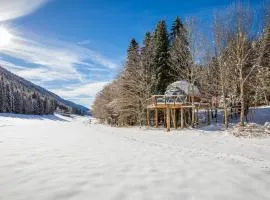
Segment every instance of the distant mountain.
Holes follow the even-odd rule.
[[[12,73],[0,66],[0,112],[6,112],[22,114],[51,114],[56,111],[65,112],[70,112],[74,114],[79,114],[84,115],[90,113],[89,109],[81,105],[76,104],[70,101],[64,99],[53,93],[18,76]]]

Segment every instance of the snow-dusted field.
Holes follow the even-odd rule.
[[[95,124],[87,125],[87,118],[78,117],[71,119],[58,116],[40,117],[17,115],[1,115],[0,116],[0,200],[52,200],[71,199],[82,200],[91,199],[95,200],[104,199],[124,200],[129,199],[137,200],[144,199],[148,200],[153,199],[171,200],[182,199],[231,199],[251,199],[270,200],[270,138],[258,139],[240,139],[219,131],[212,127],[205,129],[196,130],[174,131],[169,134],[161,130],[148,130],[136,128],[112,128]]]

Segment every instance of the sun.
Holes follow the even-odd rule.
[[[0,27],[0,47],[6,46],[10,44],[11,42],[12,36],[8,31],[6,28],[2,27]]]

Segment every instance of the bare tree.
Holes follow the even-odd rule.
[[[226,22],[226,16],[224,15],[215,14],[214,19],[214,24],[213,28],[214,34],[214,39],[215,57],[212,63],[213,65],[213,72],[211,73],[215,73],[218,77],[218,82],[217,93],[220,98],[219,102],[220,101],[222,101],[222,105],[224,110],[224,123],[226,128],[228,128],[228,108],[229,104],[228,97],[232,87],[231,76],[231,70],[229,64],[228,66],[228,61],[226,53],[226,49],[228,42],[228,35],[229,37],[228,30],[229,28],[227,23]]]
[[[187,34],[188,46],[190,54],[187,57],[186,61],[187,67],[182,70],[183,77],[190,83],[189,93],[192,94],[191,97],[191,102],[193,106],[194,104],[195,90],[195,86],[198,85],[198,84],[203,77],[202,69],[201,67],[204,63],[205,53],[207,53],[206,44],[206,39],[202,32],[199,28],[198,23],[198,19],[194,18],[196,17],[190,17],[192,18],[187,18],[186,21],[185,25],[187,30]],[[195,111],[196,110],[192,109],[192,122],[195,122]],[[191,125],[194,126],[194,124]]]
[[[239,87],[239,100],[241,104],[240,123],[241,126],[244,126],[244,120],[245,112],[249,106],[247,102],[248,98],[246,97],[248,88],[247,84],[252,74],[258,66],[254,59],[255,59],[254,54],[254,45],[252,41],[254,38],[253,26],[252,21],[253,23],[252,13],[250,9],[247,4],[238,3],[233,5],[231,9],[231,15],[229,23],[230,24],[229,37],[229,41],[225,51],[228,62],[227,62],[234,70],[233,74],[238,87]]]
[[[119,80],[116,80],[111,83],[105,86],[102,91],[99,92],[96,97],[92,107],[92,113],[94,117],[101,120],[102,123],[107,123],[112,124],[112,120],[113,121],[115,121],[113,123],[117,123],[117,119],[119,115],[119,108],[117,102],[119,98]]]

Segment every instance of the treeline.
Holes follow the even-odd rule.
[[[1,67],[0,68],[0,112],[20,114],[29,114],[42,115],[53,114],[56,110],[60,110],[64,112],[68,112],[73,111],[73,113],[78,112],[82,112],[79,110],[75,110],[78,108],[72,108],[60,102],[55,98],[53,97],[53,93],[50,93],[44,89],[29,82]]]
[[[54,112],[65,113],[83,115],[90,115],[89,109],[83,106],[76,104],[71,101],[66,100],[51,92],[22,78],[14,74],[0,66],[0,113],[2,112],[22,114],[35,114],[39,115],[48,114],[53,114]]]
[[[203,32],[198,19],[194,18],[187,19],[183,23],[178,16],[174,21],[170,31],[168,32],[165,21],[159,21],[153,32],[147,32],[141,48],[134,38],[131,41],[127,53],[127,59],[124,67],[115,80],[104,88],[97,96],[92,108],[92,112],[94,116],[104,122],[121,126],[132,125],[141,125],[145,124],[147,100],[152,95],[164,94],[167,86],[172,83],[179,80],[187,80],[190,84],[199,88],[202,96],[213,99],[218,99],[218,102],[224,110],[225,125],[228,126],[228,110],[234,105],[240,105],[241,109],[240,121],[244,126],[244,120],[250,106],[262,104],[268,104],[270,99],[270,25],[269,10],[265,5],[262,13],[251,9],[246,4],[238,3],[229,7],[226,11],[214,14],[212,28]],[[260,24],[262,28],[257,25]]]
[[[65,106],[61,105],[58,105],[57,101],[49,98],[48,97],[44,97],[39,94],[26,89],[10,82],[4,79],[3,75],[1,78],[0,76],[0,112],[12,113],[21,114],[33,114],[40,115],[49,114],[53,114],[57,107],[59,107],[64,110],[68,110],[69,108]]]

